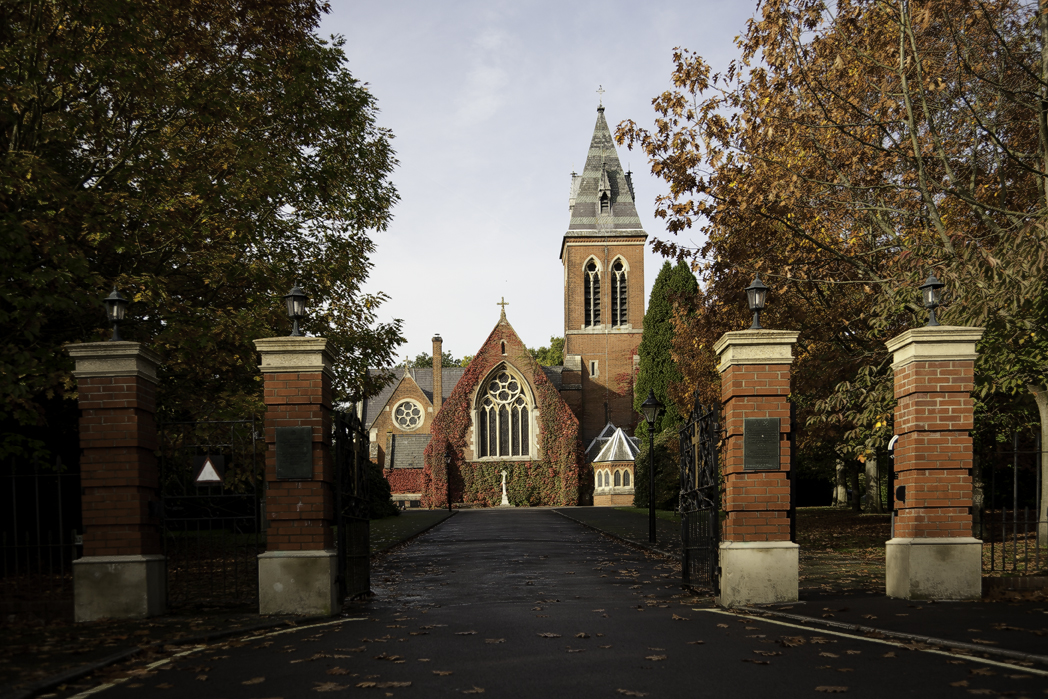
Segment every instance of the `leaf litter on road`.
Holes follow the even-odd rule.
[[[619,688],[617,689],[617,693],[627,696],[636,697],[642,697],[647,696],[648,693],[631,690]]]
[[[252,685],[259,684],[265,681],[265,677],[256,677],[242,682],[243,685]]]
[[[818,692],[831,693],[843,693],[848,691],[848,686],[817,686],[814,690]]]

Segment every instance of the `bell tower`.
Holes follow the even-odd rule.
[[[562,240],[560,256],[564,270],[564,394],[580,421],[583,447],[599,434],[608,422],[630,430],[636,421],[630,392],[644,316],[644,246],[647,237],[636,211],[631,175],[622,169],[604,113],[604,107],[600,105],[582,175],[573,173],[569,198],[569,224]]]

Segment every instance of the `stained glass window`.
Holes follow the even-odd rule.
[[[394,421],[398,427],[404,430],[413,430],[419,427],[422,423],[423,419],[423,415],[421,407],[413,401],[405,400],[396,405],[394,409]]]
[[[520,380],[505,370],[500,370],[487,381],[487,389],[478,406],[478,423],[477,456],[481,458],[488,457],[511,457],[528,456],[530,452],[529,428],[530,422],[530,408],[524,394]]]

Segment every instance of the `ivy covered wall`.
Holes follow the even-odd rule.
[[[492,332],[433,421],[431,430],[432,438],[425,451],[425,465],[422,471],[422,507],[447,507],[450,480],[451,502],[495,507],[502,502],[502,470],[506,471],[507,495],[514,506],[575,505],[579,502],[580,471],[583,460],[577,419],[507,321],[503,318]],[[538,452],[531,461],[473,461],[471,444],[473,398],[476,387],[502,362],[512,365],[528,383],[536,403]],[[451,457],[449,466],[444,463],[446,455]]]

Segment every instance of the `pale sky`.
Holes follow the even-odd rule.
[[[610,127],[630,118],[648,128],[655,122],[651,99],[669,88],[674,46],[697,50],[719,72],[739,53],[733,43],[756,8],[756,0],[716,0],[624,2],[521,0],[385,0],[378,2],[333,1],[320,33],[344,35],[350,72],[369,85],[380,107],[379,124],[392,130],[399,164],[392,177],[401,197],[388,230],[374,235],[378,247],[367,291],[384,291],[392,298],[379,310],[383,320],[402,318],[407,343],[399,349],[400,358],[430,351],[432,334],[441,333],[445,349],[457,357],[475,354],[499,318],[498,300],[505,296],[508,318],[526,345],[539,348],[563,333],[563,269],[558,255],[568,223],[568,196],[571,170],[581,172],[595,122],[599,85]],[[618,148],[623,166],[633,170],[638,213],[650,240],[666,233],[653,214],[655,197],[668,188],[652,175],[643,154]],[[649,250],[645,262],[646,296],[663,261]]]

